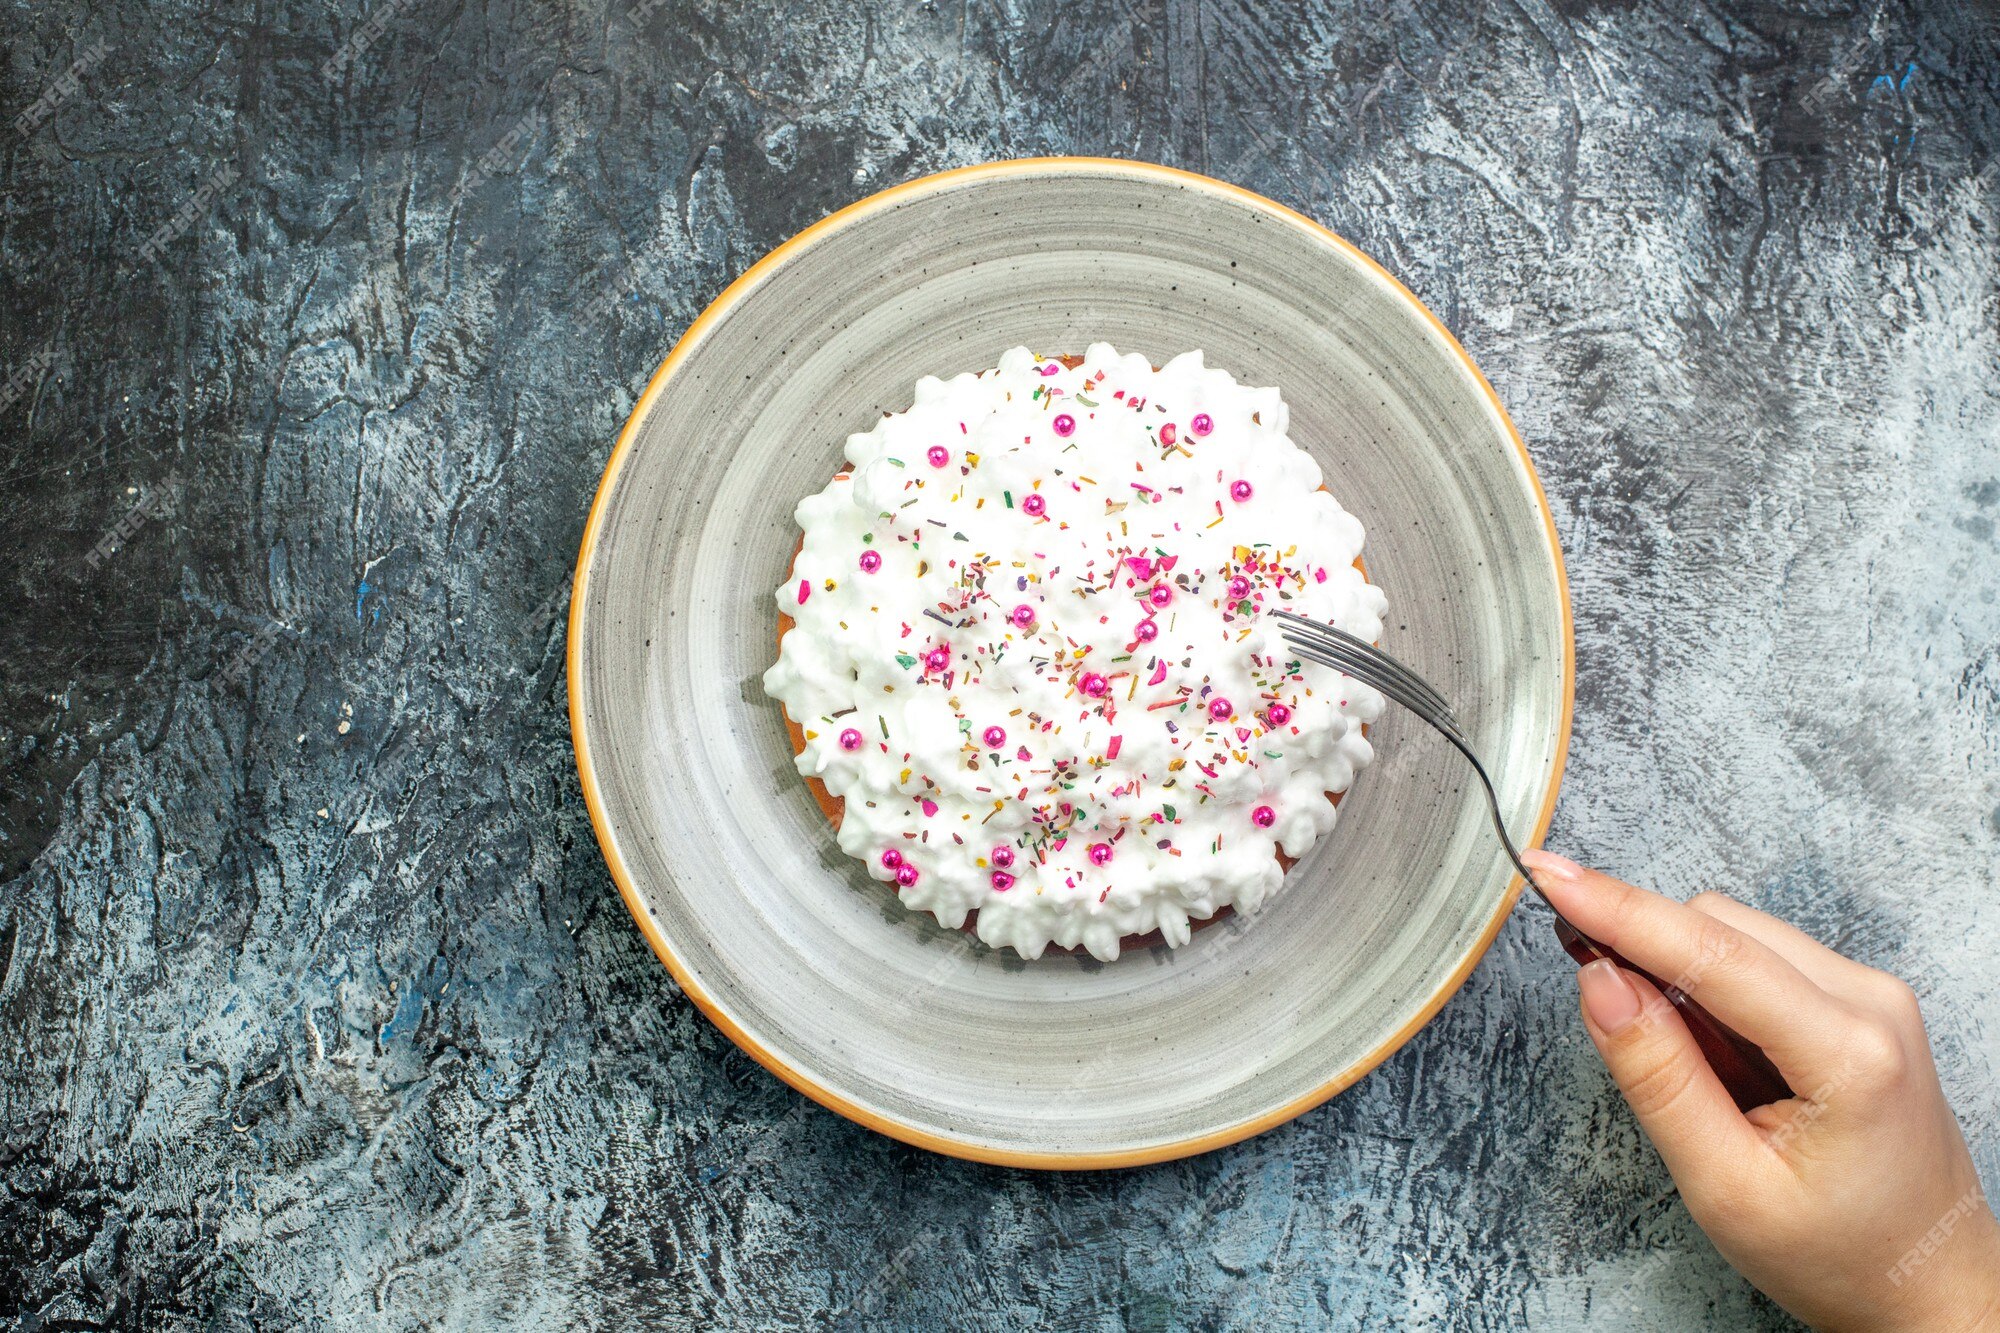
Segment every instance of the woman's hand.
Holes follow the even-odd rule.
[[[1704,893],[1684,906],[1544,852],[1524,855],[1544,890],[1576,928],[1688,993],[1722,1021],[1762,1047],[1800,1096],[1742,1114],[1706,1063],[1678,1015],[1647,982],[1603,960],[1578,973],[1585,1023],[1613,1077],[1668,1166],[1693,1217],[1732,1265],[1786,1308],[1814,1325],[1835,1329],[2000,1330],[2000,1232],[1937,1076],[1914,994],[1902,981],[1844,958],[1785,923],[1719,895]]]

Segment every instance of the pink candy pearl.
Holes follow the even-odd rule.
[[[1223,697],[1218,696],[1210,701],[1208,705],[1208,712],[1212,718],[1219,720],[1228,718],[1234,711],[1230,701]]]
[[[1005,845],[996,845],[991,852],[990,859],[993,865],[1003,868],[1011,867],[1015,860],[1015,853],[1012,847]]]
[[[1063,437],[1067,437],[1074,433],[1076,426],[1074,418],[1066,413],[1056,415],[1051,423],[1056,435]]]
[[[1191,433],[1198,437],[1204,437],[1211,433],[1213,426],[1213,421],[1209,414],[1199,413],[1191,418],[1189,425]]]
[[[927,452],[927,459],[933,467],[942,468],[949,462],[951,456],[948,450],[942,446],[931,446]]]
[[[1138,623],[1134,631],[1135,638],[1141,642],[1152,642],[1157,636],[1159,631],[1155,622],[1149,619]]]
[[[1288,723],[1292,715],[1290,707],[1282,703],[1273,703],[1268,708],[1266,712],[1267,719],[1272,726],[1282,726]]]
[[[1032,517],[1041,517],[1046,511],[1046,502],[1044,497],[1038,494],[1031,494],[1022,499],[1022,511]]]
[[[1102,866],[1110,862],[1113,858],[1114,852],[1109,843],[1092,843],[1088,849],[1088,857],[1093,865]]]
[[[1251,581],[1245,576],[1239,575],[1232,578],[1228,584],[1228,590],[1231,597],[1239,600],[1248,596],[1252,589]]]
[[[1157,584],[1148,591],[1146,600],[1156,609],[1163,609],[1173,601],[1173,591],[1167,584]]]
[[[1177,437],[1177,428],[1172,422],[1162,426],[1159,431],[1159,439],[1162,445],[1172,445]]]
[[[1239,479],[1230,485],[1230,494],[1232,499],[1240,503],[1248,500],[1253,495],[1253,488],[1249,480]]]
[[[1025,628],[1035,623],[1037,619],[1037,612],[1033,606],[1026,604],[1016,605],[1010,615],[1011,622],[1018,627]]]
[[[1258,828],[1269,828],[1275,823],[1276,814],[1272,807],[1265,805],[1260,805],[1253,810],[1251,817],[1252,823]]]
[[[895,875],[896,884],[905,888],[913,886],[917,883],[920,877],[920,873],[914,865],[906,862],[897,868]]]
[[[873,573],[878,571],[882,564],[882,556],[876,551],[871,549],[862,551],[859,560],[859,568],[865,573]]]
[[[1107,693],[1109,686],[1108,679],[1100,673],[1088,672],[1083,675],[1078,686],[1087,697],[1101,697]]]
[[[857,728],[847,728],[840,733],[839,742],[842,749],[848,751],[855,751],[862,747],[863,735]]]
[[[898,849],[891,847],[884,850],[880,855],[880,862],[883,867],[893,871],[902,866],[904,862],[904,857]]]
[[[995,869],[991,875],[991,883],[995,891],[1004,892],[1010,889],[1015,884],[1015,877],[1006,871]]]
[[[932,671],[942,671],[949,666],[951,658],[949,649],[944,646],[937,646],[926,653],[924,660],[926,667]]]
[[[1002,727],[995,725],[987,727],[983,734],[983,740],[988,749],[997,749],[1003,745],[1006,739],[1006,732]]]

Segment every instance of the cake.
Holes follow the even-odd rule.
[[[845,470],[796,508],[801,540],[779,599],[779,655],[763,682],[791,725],[797,765],[836,828],[839,847],[895,889],[903,905],[1033,960],[1053,945],[1108,960],[1153,931],[1171,947],[1188,943],[1195,925],[1228,910],[1253,912],[1281,887],[1287,867],[1334,827],[1337,801],[1373,754],[1364,729],[1384,705],[1367,686],[1289,654],[1268,611],[1283,608],[1377,640],[1386,603],[1359,563],[1364,529],[1323,487],[1320,467],[1287,437],[1287,408],[1276,389],[1244,386],[1191,351],[1159,366],[1100,342],[1080,357],[1041,357],[1017,347],[989,372],[919,380],[912,406],[847,439]]]

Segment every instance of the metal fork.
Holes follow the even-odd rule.
[[[1581,965],[1604,959],[1647,979],[1680,1014],[1708,1060],[1742,1111],[1792,1097],[1794,1093],[1762,1050],[1711,1015],[1677,985],[1664,981],[1581,932],[1559,912],[1525,863],[1507,829],[1493,783],[1445,697],[1413,670],[1376,646],[1334,626],[1281,610],[1269,612],[1286,623],[1282,637],[1301,658],[1339,671],[1376,689],[1438,731],[1471,764],[1484,790],[1493,826],[1517,872],[1554,915],[1555,934],[1568,954]]]

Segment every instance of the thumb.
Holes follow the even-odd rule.
[[[1690,1181],[1731,1169],[1731,1162],[1746,1160],[1758,1136],[1707,1063],[1675,1008],[1647,981],[1602,958],[1579,970],[1578,981],[1585,1024],[1611,1075],[1685,1194]]]

